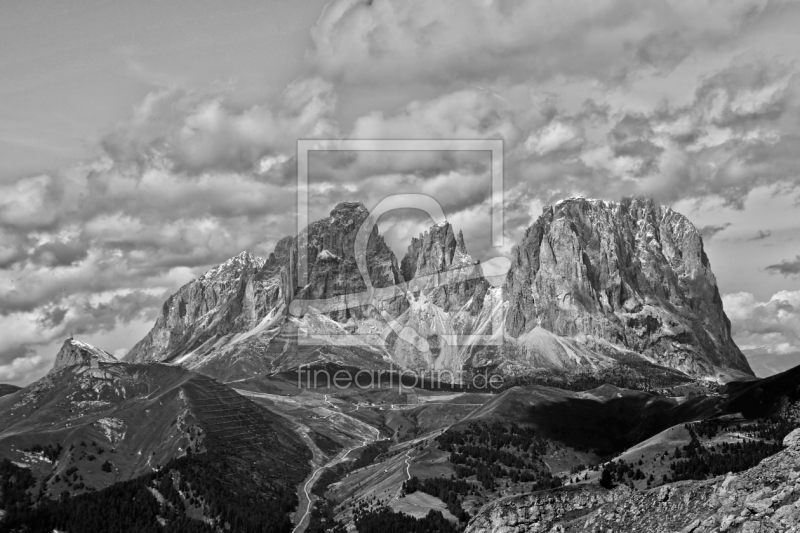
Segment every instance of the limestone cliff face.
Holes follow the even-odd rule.
[[[244,252],[209,271],[181,288],[164,303],[161,313],[149,334],[133,347],[124,359],[129,362],[166,362],[180,365],[224,380],[235,379],[309,362],[309,357],[330,357],[366,367],[383,360],[385,353],[373,353],[364,359],[363,354],[340,349],[328,354],[313,347],[299,348],[297,338],[303,328],[318,333],[346,335],[345,323],[374,318],[378,312],[371,306],[331,312],[321,316],[302,317],[298,320],[287,320],[287,305],[294,299],[324,299],[363,292],[367,287],[357,267],[354,252],[356,234],[369,213],[362,204],[348,202],[338,205],[328,218],[313,223],[305,230],[308,246],[308,283],[301,283],[298,278],[298,239],[287,237],[279,241],[266,261]],[[368,269],[373,287],[384,287],[402,282],[402,274],[392,253],[375,228],[370,234],[367,249]],[[385,303],[396,316],[408,305],[404,298]]]
[[[412,328],[429,342],[429,352],[421,352],[408,343],[398,342],[394,336],[387,337],[387,348],[396,364],[416,370],[434,369],[460,372],[476,351],[484,349],[475,343],[474,335],[492,335],[493,312],[497,311],[498,297],[489,295],[491,287],[484,277],[480,265],[469,255],[461,232],[456,233],[448,221],[434,225],[412,241],[401,263],[402,275],[406,282],[408,307],[400,316],[394,315],[400,324]]]
[[[483,297],[489,286],[482,274],[480,268],[467,252],[462,232],[455,233],[450,223],[444,222],[432,227],[417,238],[413,238],[405,256],[401,262],[402,277],[407,281],[428,277],[430,282],[424,283],[436,288],[428,292],[427,297],[436,305],[447,311],[460,308],[472,299],[474,303],[472,311],[480,310],[483,302]],[[468,275],[473,274],[471,279],[453,283],[441,284],[439,274],[454,270],[459,269]]]
[[[317,300],[362,293],[368,288],[357,265],[355,245],[358,232],[364,222],[369,216],[369,212],[363,204],[356,202],[344,202],[337,205],[327,218],[311,223],[305,231],[308,247],[301,251],[296,240],[290,252],[291,256],[285,267],[285,292],[287,300]],[[367,241],[366,258],[371,285],[377,289],[402,283],[402,274],[393,253],[374,225]],[[371,305],[332,312],[328,315],[338,322],[346,322],[349,318],[362,319],[376,315]],[[299,278],[298,257],[307,252],[308,282],[301,284]],[[404,305],[402,300],[385,303],[394,313],[399,313]]]
[[[617,203],[572,198],[549,208],[527,231],[515,253],[504,287],[492,287],[482,275],[481,266],[470,257],[462,235],[446,222],[434,226],[413,240],[400,264],[374,226],[367,238],[366,265],[372,288],[393,288],[397,295],[366,302],[357,297],[368,288],[357,265],[355,240],[370,212],[361,203],[347,202],[337,205],[327,218],[311,223],[298,238],[283,238],[266,261],[244,252],[184,286],[165,303],[153,329],[125,357],[130,362],[160,361],[179,364],[227,381],[319,361],[337,362],[367,368],[393,363],[405,368],[460,371],[465,367],[491,366],[510,374],[525,374],[537,369],[589,371],[614,364],[620,359],[644,359],[697,376],[713,376],[722,369],[751,374],[747,361],[731,339],[729,324],[698,232],[684,216],[640,198]],[[308,305],[290,314],[290,303],[325,301],[334,298],[349,304],[317,313]],[[426,352],[399,336],[402,328],[412,328],[430,347]],[[300,254],[307,254],[308,278],[300,280]],[[310,335],[324,337],[322,345],[298,341]]]
[[[501,499],[483,507],[469,523],[465,533],[557,532],[561,533],[606,531],[623,532],[677,532],[696,533],[726,531],[775,532],[797,531],[800,518],[800,429],[796,429],[784,439],[785,450],[764,460],[758,465],[739,474],[723,476],[703,481],[682,481],[641,492],[632,490],[623,485],[611,490],[604,489],[595,484],[584,484]]]
[[[199,278],[183,286],[164,303],[161,313],[149,334],[133,347],[124,359],[129,362],[163,361],[199,349],[219,337],[253,328],[280,303],[280,255],[287,244],[282,240],[268,262],[244,252],[209,271]]]
[[[627,199],[614,203],[576,197],[545,208],[544,213],[526,232],[514,255],[506,286],[508,304],[507,331],[514,338],[539,327],[561,336],[585,340],[594,345],[598,340],[639,353],[658,363],[696,375],[714,375],[715,368],[726,368],[752,374],[746,359],[731,338],[730,323],[723,310],[720,295],[699,233],[685,217],[648,199]]]
[[[91,345],[72,339],[67,339],[62,346],[56,357],[54,365],[49,373],[54,373],[62,369],[74,366],[96,367],[98,363],[116,363],[119,361],[110,354]]]

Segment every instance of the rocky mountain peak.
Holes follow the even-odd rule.
[[[211,269],[202,275],[199,280],[215,280],[223,278],[234,278],[240,276],[243,271],[248,270],[256,270],[262,268],[265,264],[265,260],[255,256],[246,250]]]
[[[363,223],[370,215],[369,211],[361,202],[342,202],[332,210],[329,217],[312,223],[302,231],[308,245],[300,250],[297,240],[293,245],[286,268],[285,291],[288,300],[298,298],[302,300],[327,299],[348,294],[360,293],[366,290],[367,284],[358,268],[355,247],[357,235]],[[368,238],[366,250],[367,268],[372,286],[378,288],[398,284],[402,278],[395,256],[378,231],[377,226],[373,226]],[[354,308],[331,314],[331,318],[339,322],[345,322],[353,315],[360,317],[375,311],[364,308]],[[302,259],[304,254],[308,265],[307,284],[299,279],[298,258]],[[386,304],[399,313],[404,304],[400,301]]]
[[[526,231],[522,242],[515,251],[506,285],[508,302],[507,329],[514,338],[538,326],[562,336],[587,338],[638,352],[662,364],[696,375],[714,375],[715,368],[732,368],[752,375],[746,359],[731,338],[729,321],[723,310],[720,295],[699,233],[685,217],[646,198],[626,198],[619,202],[572,198],[547,207],[535,223]]]
[[[401,270],[405,280],[409,281],[418,275],[425,275],[445,271],[455,267],[472,265],[474,262],[467,252],[462,231],[455,234],[452,225],[448,222],[443,222],[434,225],[427,231],[416,238],[412,238],[406,254],[401,262]]]
[[[330,214],[329,222],[333,224],[341,221],[358,220],[363,221],[369,215],[369,211],[363,203],[346,201],[338,204],[333,208]]]
[[[281,264],[284,260],[276,258],[276,254],[285,255],[285,249],[288,245],[286,239],[279,242],[268,262],[245,251],[213,268],[198,278],[186,284],[165,301],[160,315],[151,332],[130,350],[125,359],[132,362],[163,361],[182,353],[197,349],[207,344],[206,349],[212,349],[216,340],[234,332],[252,328],[280,302],[280,266],[276,269],[276,263]]]
[[[370,212],[362,203],[344,202],[334,208],[329,217],[312,223],[300,233],[303,240],[287,236],[279,241],[266,261],[244,252],[214,268],[183,287],[166,301],[154,327],[126,356],[126,360],[135,362],[154,361],[172,362],[222,376],[245,371],[268,371],[275,355],[265,356],[272,346],[272,338],[286,325],[287,305],[294,299],[325,299],[367,290],[357,266],[354,251],[355,236]],[[373,287],[393,285],[402,281],[396,259],[374,227],[367,245],[368,269]],[[343,323],[352,317],[376,312],[371,306],[332,312],[328,318]],[[307,254],[307,279],[299,280],[299,256]],[[398,312],[405,302],[398,298],[396,302],[388,302],[387,306]],[[230,354],[235,363],[227,360],[222,354]],[[278,350],[278,355],[287,353],[289,348]],[[295,337],[280,335],[282,341]],[[308,246],[299,246],[304,239]]]
[[[87,343],[72,339],[66,339],[56,357],[54,365],[50,372],[50,374],[62,369],[74,366],[88,366],[95,367],[100,363],[115,363],[120,362],[110,354]]]
[[[747,361],[732,340],[719,292],[699,233],[685,217],[646,198],[628,198],[615,202],[575,197],[546,207],[515,250],[504,288],[491,288],[468,252],[462,233],[447,222],[434,225],[412,240],[400,265],[375,226],[369,233],[366,255],[369,280],[364,280],[356,259],[355,239],[370,211],[360,202],[343,202],[332,208],[329,217],[310,223],[298,238],[286,237],[278,242],[266,262],[244,251],[183,287],[166,301],[153,330],[125,356],[128,361],[173,361],[197,370],[213,364],[215,376],[249,372],[257,368],[267,372],[278,366],[301,360],[292,328],[323,328],[327,334],[359,333],[380,334],[387,340],[385,357],[401,365],[421,366],[438,357],[436,365],[460,370],[462,364],[506,364],[517,373],[543,367],[561,368],[589,360],[611,365],[616,358],[640,354],[645,360],[698,376],[716,376],[721,369],[752,375]],[[384,331],[384,312],[425,335],[502,336],[503,349],[455,345],[430,356],[404,352],[408,347]],[[335,307],[322,316],[306,313],[314,304],[287,318],[291,303],[355,298],[367,290],[368,281],[373,288],[396,286],[411,290],[374,304]],[[307,264],[306,277],[300,277],[300,263]]]
[[[294,238],[290,236],[287,236],[278,241],[269,257],[264,264],[264,268],[267,269],[282,266],[288,260],[292,245],[294,242]]]
[[[405,282],[424,277],[428,277],[456,269],[469,276],[469,280],[439,285],[438,276],[424,285],[436,285],[432,290],[426,291],[429,299],[438,306],[446,310],[459,308],[472,299],[471,311],[476,312],[481,308],[484,295],[489,286],[476,263],[467,251],[462,231],[455,232],[450,222],[444,222],[435,224],[417,238],[413,238],[401,263],[401,271]],[[472,298],[477,294],[479,298]]]

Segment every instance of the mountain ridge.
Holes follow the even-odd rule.
[[[412,239],[405,255],[399,263],[374,225],[367,240],[367,267],[373,289],[394,289],[394,295],[377,301],[356,300],[367,289],[354,256],[356,235],[370,214],[363,204],[349,201],[335,206],[329,217],[312,223],[302,232],[303,239],[287,237],[278,242],[267,260],[244,252],[187,284],[166,301],[153,329],[124,358],[129,362],[161,361],[181,365],[229,381],[320,361],[381,369],[393,364],[412,370],[440,369],[458,373],[466,368],[490,367],[515,375],[547,368],[571,371],[615,364],[631,358],[672,368],[693,376],[717,379],[723,374],[752,375],[748,363],[731,338],[730,327],[699,233],[686,217],[644,198],[626,199],[620,202],[571,198],[548,207],[528,229],[512,254],[512,265],[503,287],[492,287],[483,276],[480,264],[469,257],[462,233],[446,222],[438,224]],[[320,312],[305,305],[296,316],[289,312],[290,302],[348,302]],[[308,282],[300,286],[298,257],[308,260]],[[415,331],[411,343],[399,331]],[[306,250],[299,249],[301,239],[309,244]]]
[[[276,471],[275,481],[288,480],[290,487],[303,478],[310,455],[301,440],[281,417],[261,407],[210,377],[173,365],[128,363],[116,360],[91,344],[67,338],[60,353],[60,359],[47,375],[30,385],[0,398],[0,459],[8,458],[26,466],[38,480],[38,492],[54,498],[68,488],[72,493],[102,488],[152,471],[172,460],[194,452],[200,454],[210,450],[263,463]],[[36,455],[36,449],[53,449],[43,457]],[[110,461],[110,470],[101,469],[102,459]]]

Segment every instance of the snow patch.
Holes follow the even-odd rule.
[[[338,261],[340,258],[336,255],[325,249],[323,249],[317,256],[317,260],[324,261],[332,261],[330,260]]]

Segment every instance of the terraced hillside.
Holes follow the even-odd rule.
[[[272,465],[275,477],[280,477],[279,472],[284,469],[289,477],[294,477],[302,473],[310,455],[295,433],[287,427],[283,418],[270,412],[234,390],[206,376],[197,374],[184,385],[197,424],[203,428],[207,443],[221,450],[250,459],[257,459],[264,454],[264,460]]]
[[[146,365],[90,361],[89,366],[75,365],[61,368],[22,390],[0,398],[0,456],[28,468],[37,481],[35,492],[42,497],[56,497],[64,491],[74,495],[93,491],[158,470],[172,460],[190,454],[200,455],[208,453],[224,456],[240,466],[261,490],[268,492],[279,487],[294,486],[307,475],[310,453],[299,437],[287,427],[285,420],[214,380],[179,367],[154,364]]]

